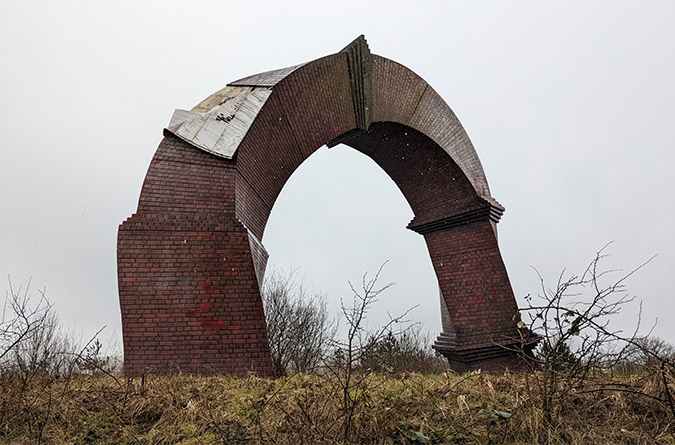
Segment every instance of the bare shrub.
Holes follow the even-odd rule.
[[[623,358],[614,369],[625,374],[644,372],[661,366],[662,362],[675,362],[675,346],[658,337],[648,336],[642,336],[634,339],[627,347]]]
[[[612,392],[622,391],[620,385],[614,385],[601,378],[631,356],[646,354],[653,358],[638,333],[640,328],[639,316],[634,330],[626,334],[612,325],[613,318],[624,308],[634,303],[635,297],[628,295],[625,286],[626,280],[650,261],[624,274],[616,270],[607,270],[602,267],[602,260],[607,257],[606,246],[601,249],[583,272],[578,275],[561,273],[554,288],[548,288],[540,274],[541,292],[537,299],[527,296],[528,307],[521,310],[527,315],[528,322],[522,321],[517,324],[525,333],[522,351],[527,351],[527,333],[534,332],[539,345],[530,359],[534,371],[529,376],[535,387],[531,395],[538,401],[546,423],[551,426],[564,415],[567,409],[573,409],[570,400],[585,392]],[[660,377],[663,385],[660,393],[640,394],[670,410],[675,418],[668,380],[672,378],[672,362],[660,360]]]
[[[38,292],[38,298],[31,298],[30,283],[15,290],[10,279],[0,326],[0,408],[0,419],[23,418],[23,426],[32,442],[41,443],[44,431],[57,414],[53,410],[54,405],[72,396],[72,392],[77,391],[72,382],[81,374],[90,375],[107,375],[113,377],[112,372],[117,363],[112,357],[102,355],[102,345],[97,337],[100,331],[86,343],[76,340],[74,336],[60,327],[59,319],[48,300],[44,289]]]
[[[39,292],[40,296],[36,302],[30,296],[30,280],[25,287],[20,286],[16,291],[8,277],[9,289],[6,294],[0,326],[0,365],[3,369],[7,367],[12,354],[20,354],[23,344],[33,341],[33,337],[42,337],[46,327],[52,325],[54,321],[50,312],[51,308],[43,290]]]
[[[418,323],[398,335],[390,329],[379,341],[371,336],[365,349],[366,353],[362,357],[359,365],[363,368],[376,371],[395,373],[414,372],[425,374],[441,373],[448,369],[448,364],[446,359],[439,355],[430,347],[431,343],[429,336],[422,332],[422,328]]]
[[[107,375],[113,377],[120,376],[122,372],[123,360],[121,354],[117,352],[115,348],[109,345],[104,350],[104,344],[98,339],[98,332],[94,337],[87,342],[84,346],[81,346],[79,352],[76,353],[75,358],[78,372],[86,375],[97,376]]]
[[[277,272],[267,274],[262,291],[262,295],[272,359],[276,369],[280,375],[314,371],[319,367],[332,341],[335,331],[335,324],[327,314],[325,298],[321,295],[309,296],[305,290],[295,279],[293,273],[282,278]]]
[[[10,373],[21,377],[25,384],[41,376],[53,377],[67,375],[75,370],[78,352],[77,343],[71,335],[59,327],[59,319],[48,300],[44,289],[38,292],[39,297],[35,299],[31,296],[30,283],[15,290],[9,279],[9,289],[6,296],[2,322],[0,326],[0,371],[4,374]]]
[[[354,419],[360,406],[371,397],[371,391],[383,381],[373,376],[371,370],[360,365],[386,338],[396,338],[410,329],[410,323],[405,318],[416,306],[409,309],[397,317],[390,317],[389,322],[369,333],[365,328],[365,323],[368,313],[379,300],[381,294],[394,285],[393,281],[381,287],[378,282],[383,269],[388,262],[384,262],[373,277],[369,278],[367,272],[363,274],[361,285],[358,289],[349,281],[349,285],[352,293],[352,304],[348,307],[342,300],[341,307],[348,330],[346,338],[334,340],[332,348],[334,354],[325,363],[330,383],[335,387],[335,391],[340,394],[341,410],[344,414],[343,425],[343,443],[349,443],[352,435]]]

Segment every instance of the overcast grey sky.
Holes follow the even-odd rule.
[[[508,209],[498,227],[501,249],[517,298],[538,293],[538,279],[531,265],[553,284],[563,267],[579,273],[600,247],[614,240],[606,267],[631,269],[657,253],[656,259],[627,282],[629,291],[643,301],[643,324],[660,319],[654,333],[675,343],[675,300],[672,294],[675,253],[673,191],[675,184],[675,4],[671,1],[516,1],[334,2],[335,6],[319,6],[323,2],[27,1],[2,0],[0,10],[0,275],[10,275],[16,286],[33,277],[33,288],[45,288],[65,324],[86,336],[107,325],[106,339],[121,337],[115,258],[117,226],[134,212],[145,172],[175,108],[188,109],[230,81],[255,73],[308,61],[336,52],[360,34],[365,34],[372,52],[400,62],[423,77],[453,108],[470,136],[482,162],[494,197]],[[298,269],[307,286],[328,293],[331,311],[338,309],[340,296],[348,297],[347,282],[389,260],[382,280],[396,282],[372,317],[374,323],[417,303],[421,307],[412,315],[435,333],[440,330],[437,284],[422,237],[405,229],[413,213],[392,181],[368,158],[343,146],[315,153],[293,175],[276,203],[264,239],[273,266]],[[629,329],[637,315],[636,306],[617,319],[620,326]]]

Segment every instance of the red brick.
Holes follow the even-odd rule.
[[[432,88],[412,71],[387,59],[372,55],[372,122],[367,132],[357,133],[355,102],[345,53],[338,53],[304,65],[277,83],[232,160],[217,157],[195,147],[167,132],[150,165],[135,213],[120,226],[118,234],[118,278],[125,353],[125,373],[132,375],[148,371],[169,372],[179,369],[186,372],[245,374],[250,371],[274,376],[259,288],[265,272],[267,253],[260,242],[273,204],[288,178],[303,161],[322,145],[348,132],[345,143],[371,157],[396,182],[416,215],[409,227],[424,235],[437,276],[442,297],[443,338],[452,338],[453,346],[442,351],[457,369],[512,366],[513,358],[502,346],[513,343],[516,333],[517,307],[498,247],[495,223],[503,210],[492,198],[478,157],[456,116]]]

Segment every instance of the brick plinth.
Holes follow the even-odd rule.
[[[449,349],[442,349],[435,346],[444,357],[446,357],[451,368],[459,373],[475,370],[498,373],[506,371],[504,370],[517,371],[531,369],[528,362],[520,352],[514,353],[517,349],[518,345],[513,345],[513,348],[505,349],[503,347],[479,348],[466,352]]]

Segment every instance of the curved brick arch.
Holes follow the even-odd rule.
[[[398,185],[416,215],[408,227],[424,236],[439,283],[443,329],[435,345],[457,370],[515,365],[515,358],[506,348],[517,336],[514,318],[518,310],[497,243],[496,224],[504,209],[492,198],[478,157],[456,116],[432,88],[411,70],[385,58],[370,54],[362,36],[343,51],[303,65],[244,78],[211,95],[190,111],[177,110],[151,163],[140,196],[137,212],[120,226],[118,237],[118,274],[125,354],[125,373],[136,374],[150,368],[161,371],[174,366],[186,371],[273,374],[259,289],[268,256],[260,241],[273,205],[284,184],[300,164],[320,146],[344,143],[371,157]]]

